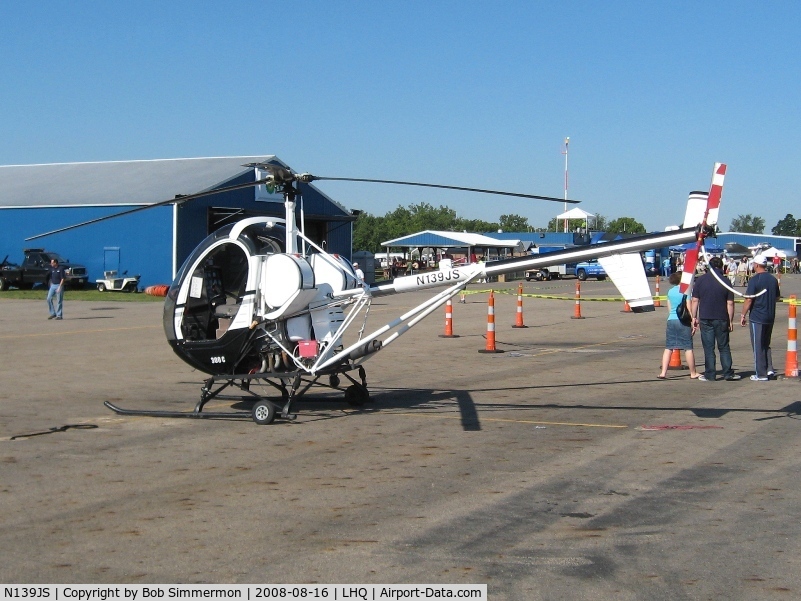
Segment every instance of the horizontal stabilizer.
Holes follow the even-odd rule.
[[[617,254],[599,258],[598,261],[607,273],[630,307],[633,312],[645,312],[654,310],[653,299],[646,275],[640,253],[627,253],[625,254]]]

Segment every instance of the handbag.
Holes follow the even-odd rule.
[[[681,301],[679,305],[676,309],[676,314],[680,322],[684,325],[688,327],[692,326],[692,318],[690,310],[687,307],[687,296],[688,295],[684,294]]]

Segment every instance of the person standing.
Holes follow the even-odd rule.
[[[681,273],[676,272],[669,275],[669,281],[672,285],[667,294],[669,312],[666,325],[666,347],[663,353],[661,369],[658,379],[666,379],[667,372],[673,349],[685,350],[685,358],[690,370],[690,378],[695,379],[701,375],[697,372],[695,363],[692,337],[693,331],[690,326],[686,326],[679,320],[676,310],[683,302],[689,305],[690,301],[679,290],[679,284],[681,280]]]
[[[57,259],[52,258],[46,279],[49,288],[47,298],[47,302],[50,315],[47,319],[52,319],[61,320],[63,316],[63,301],[64,287],[66,279],[66,272],[63,266],[60,266]],[[53,302],[55,298],[55,308]]]
[[[733,371],[730,344],[730,333],[733,329],[734,307],[734,293],[719,282],[725,277],[722,272],[723,264],[721,257],[710,258],[708,272],[698,278],[693,286],[692,297],[693,332],[699,329],[704,350],[705,362],[704,372],[698,379],[702,381],[716,381],[716,364],[715,345],[719,352],[723,378],[730,381],[742,379]]]
[[[755,259],[755,273],[750,279],[745,293],[752,298],[746,298],[744,304],[740,322],[741,326],[745,327],[748,319],[750,322],[749,331],[754,357],[755,374],[749,378],[754,381],[765,381],[776,375],[772,364],[771,339],[775,316],[776,302],[780,295],[779,285],[777,279],[767,271],[767,259],[763,256]]]
[[[738,267],[736,262],[733,257],[729,256],[726,261],[724,270],[732,286],[734,286],[736,282],[737,272]]]
[[[354,272],[358,279],[360,284],[364,283],[364,273],[360,268],[358,262],[354,262],[353,264]]]
[[[737,281],[736,285],[747,286],[748,278],[748,265],[749,261],[748,257],[744,256],[738,264],[737,269]]]

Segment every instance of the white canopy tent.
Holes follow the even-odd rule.
[[[515,252],[521,253],[526,249],[520,239],[499,239],[475,233],[427,230],[380,243],[389,252],[391,247],[398,247],[407,249],[410,256],[414,249],[421,254],[424,249],[431,249],[436,256],[441,250],[452,249],[464,249],[469,261],[474,257],[477,249],[483,249],[483,256],[489,260],[497,260]]]
[[[772,247],[765,249],[761,250],[756,256],[763,256],[769,258],[773,258],[774,256],[778,256],[783,259],[796,257],[796,252],[789,250],[778,249],[774,247]]]
[[[754,257],[754,261],[758,260],[764,257],[766,259],[768,266],[772,265],[776,265],[778,270],[786,272],[790,265],[789,260],[796,258],[797,254],[795,251],[782,249],[778,249],[774,247],[762,248]],[[779,260],[778,266],[774,262],[778,256]]]
[[[568,220],[574,219],[584,220],[585,224],[590,216],[594,218],[597,216],[587,212],[583,210],[578,207],[575,207],[557,216],[557,220],[558,219],[564,220],[564,232],[567,232]]]

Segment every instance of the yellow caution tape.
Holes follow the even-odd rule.
[[[517,288],[513,289],[499,289],[463,290],[461,294],[487,294],[492,293],[497,294],[518,295]],[[527,293],[523,293],[522,297],[531,298],[557,300],[576,301],[576,295],[567,296],[561,295],[547,295]],[[622,302],[626,300],[621,297],[588,297],[580,296],[578,300],[592,302]],[[801,305],[801,299],[780,298],[777,302],[797,305]],[[667,295],[652,296],[655,301],[657,300],[667,302]],[[744,299],[737,297],[734,302],[737,303],[743,303]]]

